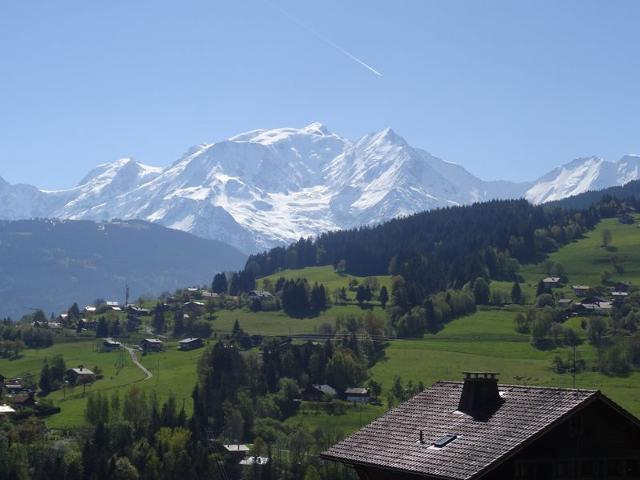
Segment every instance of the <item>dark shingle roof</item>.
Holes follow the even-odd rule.
[[[439,382],[332,447],[321,455],[325,459],[354,464],[369,465],[450,479],[469,479],[503,457],[512,450],[570,412],[576,407],[598,395],[598,391],[500,385],[500,393],[504,401],[489,421],[477,421],[470,416],[457,411],[463,384],[459,382]],[[458,435],[455,439],[441,449],[432,445],[447,434]],[[419,442],[422,429],[424,445]]]

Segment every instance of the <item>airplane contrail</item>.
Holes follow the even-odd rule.
[[[278,6],[272,3],[267,0],[263,0],[267,5],[276,10],[291,21],[295,23],[315,36],[323,42],[345,55],[379,77],[384,76],[380,72],[343,48],[330,40],[306,24],[296,17],[290,14]]]

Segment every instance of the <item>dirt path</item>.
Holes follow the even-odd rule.
[[[126,346],[123,347],[129,352],[132,362],[141,370],[142,370],[146,377],[144,380],[147,380],[153,377],[153,375],[151,371],[150,371],[145,367],[141,364],[137,357],[136,352],[133,348]]]

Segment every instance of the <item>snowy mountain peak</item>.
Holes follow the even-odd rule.
[[[379,145],[392,145],[404,147],[408,147],[409,146],[405,139],[399,135],[392,129],[392,128],[388,127],[384,129],[364,137],[366,140],[372,144]]]
[[[580,158],[555,169],[534,183],[519,184],[503,181],[483,181],[459,165],[445,161],[411,145],[390,127],[351,141],[331,132],[322,124],[315,122],[301,128],[258,129],[223,140],[194,146],[167,168],[150,167],[127,157],[97,166],[74,188],[58,191],[43,191],[31,186],[6,184],[0,178],[0,218],[54,217],[76,219],[106,220],[116,218],[146,220],[232,244],[249,253],[331,230],[350,228],[434,208],[500,198],[518,198],[524,195],[533,202],[539,203],[640,178],[640,156],[629,154],[615,164],[596,157]]]
[[[264,145],[272,145],[284,141],[293,141],[297,137],[311,136],[318,137],[331,137],[340,138],[335,135],[331,134],[325,126],[318,122],[314,122],[302,128],[288,128],[266,129],[260,129],[247,132],[229,138],[229,141],[236,142],[245,142],[258,143]]]
[[[525,198],[536,204],[557,200],[582,193],[591,190],[596,190],[615,185],[621,185],[640,178],[640,157],[636,155],[626,155],[616,163],[607,161],[600,157],[595,156],[579,158],[555,169],[539,179],[535,183],[525,194]]]
[[[136,161],[132,158],[125,157],[112,162],[99,165],[88,173],[79,183],[78,187],[92,183],[97,183],[102,184],[109,183],[118,178],[128,181],[133,181],[138,183],[142,183],[150,180],[162,172],[162,168],[149,166]]]

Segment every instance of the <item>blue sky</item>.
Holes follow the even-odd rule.
[[[595,154],[615,161],[626,152],[640,153],[640,57],[637,25],[640,18],[640,1],[484,1],[269,0],[308,27],[303,27],[263,0],[195,1],[110,0],[106,2],[44,0],[0,3],[0,175],[11,182],[25,182],[48,188],[71,187],[94,165],[129,155],[152,165],[169,165],[191,145],[218,140],[240,132],[263,127],[302,126],[317,120],[350,139],[390,125],[411,143],[447,160],[456,162],[485,179],[529,180],[572,158]],[[383,74],[378,76],[313,34],[310,28]]]

